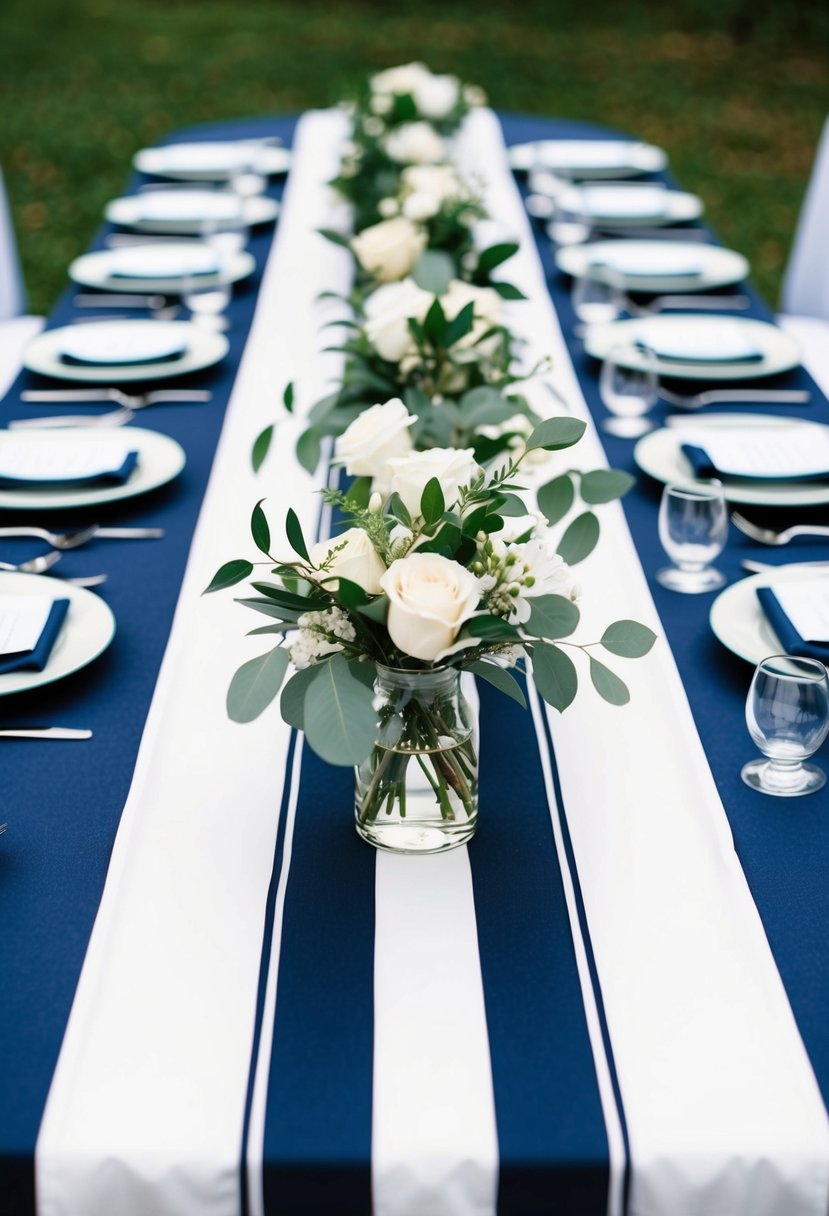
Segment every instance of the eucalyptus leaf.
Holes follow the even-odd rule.
[[[280,699],[280,710],[283,720],[296,729],[301,731],[305,729],[304,722],[305,698],[309,686],[322,670],[322,665],[316,664],[295,672],[285,684]]]
[[[550,525],[554,525],[564,518],[571,508],[575,498],[575,488],[572,479],[569,474],[562,474],[539,488],[537,498],[538,505]]]
[[[222,591],[227,587],[233,587],[253,573],[253,562],[246,561],[244,557],[238,557],[220,566],[202,593],[206,596],[209,591]]]
[[[351,674],[348,663],[341,654],[336,654],[320,666],[320,673],[307,688],[304,701],[304,719],[306,736],[310,746],[322,759],[331,764],[349,766],[358,764],[368,756],[373,747],[377,729],[377,717],[373,705],[373,691]]]
[[[528,439],[526,445],[528,450],[540,448],[551,451],[559,450],[573,446],[580,440],[586,428],[586,424],[578,419],[566,417],[554,417],[545,420],[538,425]]]
[[[251,533],[255,544],[260,551],[269,557],[270,543],[270,533],[267,519],[260,504],[265,500],[260,500],[253,508],[250,525]]]
[[[448,289],[450,283],[457,275],[455,263],[451,256],[443,251],[426,249],[421,255],[411,272],[411,276],[416,284],[422,289],[436,296],[443,295]]]
[[[310,561],[300,522],[296,514],[292,508],[289,508],[286,517],[286,532],[288,540],[293,550],[306,561]]]
[[[301,466],[309,472],[313,474],[319,462],[321,453],[321,433],[313,427],[308,427],[300,436],[297,442],[296,449],[297,458]]]
[[[580,490],[581,496],[585,503],[597,505],[608,502],[624,496],[635,484],[635,478],[626,472],[614,469],[600,469],[581,474]]]
[[[557,551],[564,561],[570,565],[574,565],[583,560],[592,552],[598,541],[600,533],[600,525],[595,513],[587,511],[577,516],[567,528],[559,541]]]
[[[524,708],[526,708],[526,700],[522,688],[515,678],[506,670],[497,664],[482,660],[478,660],[468,665],[468,669],[477,676],[485,680],[520,704]]]
[[[257,718],[276,696],[284,678],[289,662],[289,651],[281,645],[274,649],[243,664],[233,676],[227,693],[227,712],[232,721],[247,724]]]
[[[626,685],[618,676],[602,663],[590,656],[590,671],[591,679],[596,690],[605,702],[618,706],[626,705],[630,699],[630,694]]]
[[[530,610],[529,621],[525,629],[536,636],[546,639],[556,639],[566,637],[573,633],[579,623],[580,613],[578,607],[564,596],[551,594],[529,598]]]
[[[254,472],[258,472],[262,465],[267,455],[272,439],[275,427],[271,424],[262,430],[256,438],[253,445],[251,455],[251,461]]]
[[[634,620],[623,619],[615,622],[608,626],[600,640],[603,647],[617,656],[631,658],[640,658],[648,653],[656,640],[656,634],[648,627]]]
[[[535,644],[532,648],[532,659],[533,677],[537,688],[543,699],[554,708],[562,712],[573,702],[578,689],[578,676],[572,660],[559,648],[553,645]]]

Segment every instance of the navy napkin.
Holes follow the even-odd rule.
[[[174,352],[151,356],[141,356],[130,359],[121,359],[109,364],[104,360],[85,359],[66,352],[60,352],[60,362],[76,366],[111,367],[130,367],[173,362],[184,357],[186,349]]]
[[[804,474],[776,475],[772,477],[747,471],[743,473],[738,473],[732,470],[727,471],[719,470],[705,449],[699,446],[685,443],[681,445],[681,450],[689,461],[696,477],[705,478],[726,476],[732,478],[739,477],[756,480],[790,481],[799,483],[804,482],[829,480],[829,470],[816,473]]]
[[[36,478],[17,478],[10,475],[0,473],[0,489],[30,489],[60,487],[70,488],[87,486],[123,484],[127,481],[137,464],[138,454],[135,450],[127,453],[122,464],[116,468],[105,470],[89,475],[60,478],[52,480]]]
[[[51,609],[41,634],[33,650],[8,653],[0,656],[0,674],[21,670],[42,671],[47,663],[69,607],[69,599],[55,599],[52,603]]]
[[[760,587],[755,590],[763,610],[779,639],[786,653],[792,655],[814,658],[824,662],[829,662],[829,639],[803,639],[782,607],[773,590],[769,587]]]

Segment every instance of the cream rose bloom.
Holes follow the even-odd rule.
[[[441,206],[441,199],[436,195],[423,191],[414,191],[405,198],[402,205],[402,211],[404,216],[413,222],[424,222],[438,214]]]
[[[378,93],[401,94],[413,94],[418,85],[432,74],[422,62],[415,61],[410,63],[390,68],[373,75],[370,81],[372,91]]]
[[[335,463],[344,465],[349,475],[370,477],[383,486],[387,485],[390,477],[389,460],[406,456],[412,451],[413,446],[409,430],[418,417],[409,413],[401,399],[395,398],[385,403],[380,403],[364,410],[335,441]]]
[[[467,193],[453,165],[439,164],[435,165],[409,165],[401,171],[401,182],[405,190],[415,193],[425,193],[444,201]]]
[[[428,122],[412,122],[403,124],[389,132],[385,142],[385,151],[391,159],[401,164],[435,164],[445,161],[447,156],[447,148],[445,142]]]
[[[404,279],[399,282],[382,285],[369,295],[364,302],[365,319],[363,328],[368,340],[381,358],[397,363],[416,348],[408,326],[408,318],[423,319],[432,303],[434,297],[419,287],[410,279]]]
[[[389,485],[391,492],[397,492],[412,517],[418,517],[421,513],[421,496],[426,485],[434,476],[440,481],[447,509],[452,507],[457,501],[459,487],[472,481],[480,471],[472,449],[450,449],[432,448],[422,452],[413,452],[408,457],[390,459],[388,463],[391,474]]]
[[[427,119],[438,120],[447,116],[457,106],[460,95],[460,85],[458,79],[451,75],[441,75],[429,73],[415,83],[412,95],[417,111]]]
[[[318,568],[327,562],[327,568],[320,580],[331,590],[336,590],[341,577],[359,585],[368,595],[377,595],[382,591],[381,580],[387,570],[365,531],[360,528],[351,528],[336,537],[314,544],[309,551],[310,566]]]
[[[398,216],[380,222],[365,229],[351,240],[351,247],[361,266],[381,282],[391,282],[403,279],[411,270],[426,247],[428,234],[405,217]]]
[[[411,553],[391,563],[381,580],[381,585],[389,600],[387,627],[393,643],[407,655],[430,662],[454,642],[462,625],[476,610],[480,598],[477,578],[457,562],[437,554]]]

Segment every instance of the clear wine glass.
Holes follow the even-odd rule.
[[[744,766],[740,774],[747,785],[763,793],[779,796],[798,796],[811,793],[823,787],[826,777],[823,769],[803,762],[817,751],[829,733],[829,680],[826,667],[817,659],[784,656],[767,657],[756,668],[746,702],[746,718],[749,734],[766,759],[755,759]]]
[[[728,516],[722,485],[719,481],[697,482],[694,486],[669,484],[664,487],[660,506],[658,527],[660,542],[674,565],[657,571],[656,578],[661,585],[672,590],[687,593],[707,592],[720,588],[725,582],[725,574],[709,565],[722,551],[727,540]]]
[[[600,425],[604,431],[620,438],[636,438],[655,428],[655,423],[645,416],[657,402],[659,389],[657,362],[654,352],[647,348],[637,348],[633,359],[630,345],[611,347],[602,364],[599,383],[600,398],[612,416],[603,420]]]
[[[220,268],[216,273],[184,276],[181,289],[181,299],[190,312],[193,322],[200,327],[215,332],[229,329],[229,323],[224,314],[231,300],[232,288],[230,280],[225,270]]]
[[[241,195],[228,191],[224,196],[234,198],[235,205],[227,214],[206,217],[200,226],[200,236],[220,257],[226,257],[243,251],[247,246],[249,235],[249,223],[246,215],[245,200]]]
[[[554,209],[553,219],[547,227],[547,234],[556,246],[566,246],[584,243],[590,238],[592,230],[588,217],[583,208],[581,191],[574,188],[562,192],[553,199]]]
[[[622,280],[608,268],[589,268],[582,274],[575,276],[572,287],[571,300],[576,317],[585,326],[604,323],[617,320],[623,311],[625,301]]]

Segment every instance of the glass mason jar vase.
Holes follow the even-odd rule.
[[[478,791],[477,722],[461,688],[460,672],[449,667],[418,672],[378,667],[375,685],[378,726],[375,748],[356,770],[355,815],[357,834],[375,847],[402,853],[433,853],[453,848],[470,840],[476,828]]]

